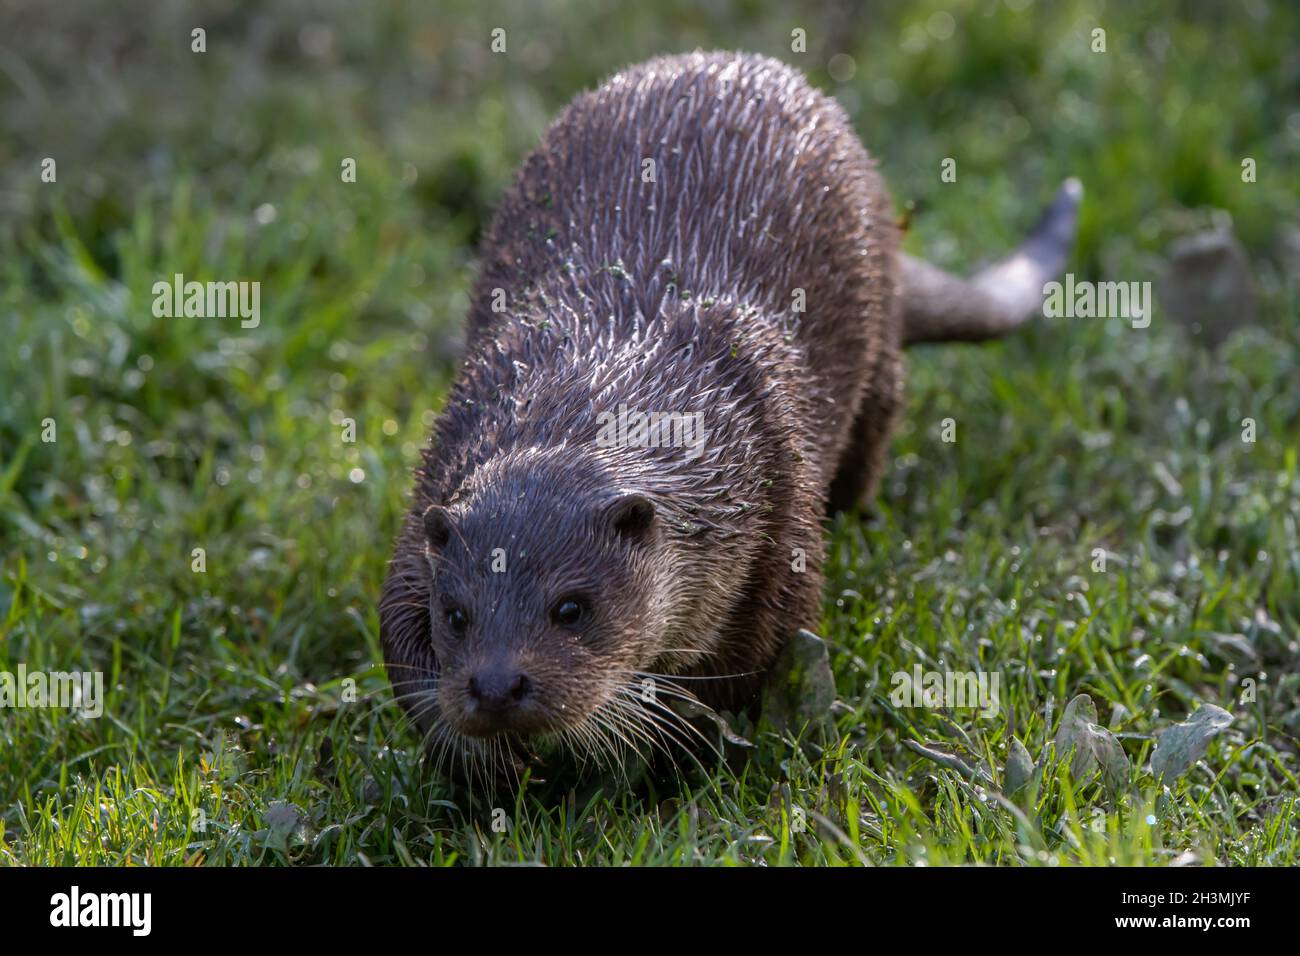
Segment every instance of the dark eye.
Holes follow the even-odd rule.
[[[559,601],[553,608],[551,616],[555,624],[565,627],[573,627],[583,622],[588,614],[588,605],[582,598],[574,597],[568,597]]]
[[[460,607],[452,606],[444,608],[444,612],[448,627],[455,636],[462,636],[465,632],[468,626],[468,616]]]

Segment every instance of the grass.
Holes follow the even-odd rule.
[[[0,56],[5,144],[0,153],[0,670],[103,670],[108,695],[101,720],[52,709],[0,710],[0,860],[16,864],[724,864],[1292,864],[1300,862],[1299,474],[1300,282],[1288,238],[1299,231],[1296,12],[1288,6],[1147,5],[922,3],[856,15],[780,12],[749,3],[512,13],[503,5],[455,3],[434,14],[411,2],[363,12],[340,2],[283,6],[275,15],[225,4],[198,15],[182,4],[129,24],[103,6],[7,13],[1,35],[27,38]],[[818,742],[759,735],[748,762],[641,793],[614,786],[582,795],[529,786],[507,810],[508,832],[425,772],[381,670],[375,602],[413,464],[451,372],[479,232],[514,166],[565,99],[626,61],[693,46],[739,47],[784,55],[844,102],[902,204],[913,203],[910,247],[959,269],[1010,246],[1061,177],[1078,174],[1090,190],[1071,270],[1088,279],[1154,280],[1169,239],[1229,216],[1250,257],[1260,296],[1259,317],[1214,355],[1189,342],[1161,312],[1145,332],[1111,320],[1045,320],[1000,345],[912,352],[908,407],[874,517],[833,522],[824,622],[840,699],[831,736]],[[262,324],[152,316],[150,287],[178,272],[192,278],[262,282]],[[1112,792],[1049,748],[1066,703],[1086,693],[1123,748],[1128,768]],[[1000,712],[894,707],[890,675],[921,669],[999,672]],[[1185,774],[1156,782],[1148,766],[1156,737],[1206,703],[1228,709],[1234,721]],[[1013,734],[1042,765],[1034,783],[1011,799],[998,793]],[[993,776],[982,783],[917,755],[904,740],[939,745]],[[824,66],[837,51],[855,57],[854,77],[835,84]],[[498,23],[508,27],[510,54],[493,59],[483,38]],[[208,53],[189,52],[192,26],[207,26]],[[1107,28],[1108,53],[1088,52],[1089,30]],[[808,30],[809,54],[789,53],[792,28]],[[57,183],[38,181],[42,157],[58,159]],[[944,156],[958,158],[958,182],[939,182]],[[1241,157],[1258,160],[1258,182],[1241,182]],[[357,183],[340,182],[341,158],[357,159]],[[941,440],[942,419],[956,420],[956,443]],[[356,421],[357,442],[341,441],[344,418]],[[55,419],[57,441],[41,441],[43,419]]]

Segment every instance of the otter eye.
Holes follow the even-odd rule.
[[[581,623],[587,615],[588,607],[583,599],[576,597],[568,597],[559,601],[552,610],[551,617],[555,624],[565,627],[573,627]]]
[[[444,608],[444,612],[448,627],[455,636],[462,636],[468,628],[468,616],[461,608],[454,606]]]

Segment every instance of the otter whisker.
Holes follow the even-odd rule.
[[[658,724],[645,721],[645,714],[624,704],[620,704],[623,714],[623,719],[636,725],[640,734],[651,744],[653,749],[663,754],[672,766],[675,772],[681,773],[681,767],[674,754],[673,743],[682,747],[683,752],[690,753],[684,746],[682,740]]]
[[[443,723],[439,722],[431,730],[438,744],[438,748],[435,765],[435,775],[441,775],[444,762],[451,759],[459,740],[459,736]]]
[[[644,761],[644,755],[633,739],[628,737],[625,727],[620,725],[620,721],[616,717],[617,711],[608,706],[608,701],[592,713],[592,719],[604,727],[609,734],[638,755]]]
[[[613,708],[629,733],[646,742],[653,751],[660,752],[672,758],[671,743],[675,742],[672,734],[666,733],[663,728],[652,721],[647,721],[643,713],[635,706],[624,700],[616,699],[613,703]]]
[[[676,772],[681,773],[681,766],[676,757],[677,750],[689,756],[696,769],[705,770],[703,762],[696,756],[685,731],[698,737],[706,747],[719,756],[717,748],[693,726],[657,701],[651,704],[644,700],[633,683],[621,687],[622,695],[615,700],[627,719],[634,721],[641,727],[643,735],[653,740],[655,747],[664,754]]]
[[[621,728],[615,723],[611,723],[614,713],[612,707],[617,699],[615,695],[601,702],[599,706],[590,714],[592,720],[598,723],[626,746],[632,747],[633,743],[620,733]]]
[[[635,672],[638,677],[674,682],[682,680],[707,681],[713,681],[729,679],[735,679],[760,675],[764,671],[754,670],[727,674],[705,675],[687,675],[665,674],[650,672]]]
[[[598,707],[588,715],[584,724],[593,731],[592,738],[597,744],[596,752],[607,755],[609,759],[608,769],[617,771],[621,776],[625,785],[630,788],[630,780],[627,775],[625,762],[620,755],[610,726],[601,715],[602,707]]]
[[[717,754],[717,746],[681,715],[669,708],[657,698],[661,694],[670,698],[680,700],[700,709],[709,715],[717,717],[716,712],[702,702],[693,694],[687,690],[676,685],[673,678],[646,672],[633,672],[634,683],[623,685],[628,689],[630,698],[641,707],[647,716],[653,714],[658,718],[693,735]],[[639,693],[642,681],[647,678],[652,679],[655,693],[651,701],[646,701],[643,694]],[[650,706],[655,707],[654,711],[650,711]]]
[[[705,745],[716,751],[711,741],[696,728],[679,715],[657,703],[653,705],[655,710],[637,695],[624,698],[623,706],[632,710],[637,718],[653,728],[655,732],[683,749],[689,752],[692,734]],[[669,751],[670,747],[665,743],[664,750]]]
[[[391,745],[396,735],[409,725],[418,725],[417,716],[427,711],[427,707],[419,707],[433,691],[428,689],[396,695],[391,700],[380,700],[357,716],[358,721],[372,717],[390,704],[400,704],[396,723],[381,739],[381,744],[386,747]]]
[[[657,746],[666,752],[670,749],[669,742],[685,747],[689,740],[677,731],[672,725],[653,713],[639,700],[628,698],[620,698],[617,703],[618,708],[628,718],[636,721],[646,736],[653,734]]]
[[[617,752],[611,745],[602,727],[589,716],[579,727],[584,734],[588,750],[599,768],[606,771],[614,769],[619,763]]]
[[[713,709],[704,704],[694,693],[676,683],[681,678],[670,675],[657,674],[649,672],[632,672],[635,682],[634,687],[641,688],[647,680],[651,683],[654,698],[663,695],[687,702],[708,712],[713,714]]]
[[[646,701],[640,682],[634,679],[640,675],[633,673],[634,680],[618,685],[608,704],[628,731],[668,757],[676,770],[680,768],[673,754],[674,745],[690,753],[689,735],[693,734],[708,747],[712,743],[697,729],[656,699]],[[670,695],[693,700],[693,696],[680,689],[673,688]]]
[[[400,703],[405,700],[414,701],[411,706],[403,706],[399,714],[399,722],[382,738],[382,742],[386,747],[392,744],[396,735],[408,724],[418,727],[420,718],[433,711],[437,706],[438,702],[436,688],[425,688],[418,691],[411,692],[396,696],[394,700]]]
[[[410,716],[412,723],[419,728],[419,718],[433,712],[438,703],[436,694],[430,693],[426,699],[424,706],[417,710],[412,710]],[[422,736],[422,746],[426,743],[430,735],[436,731],[442,730],[444,726],[442,721],[434,720],[429,729]]]

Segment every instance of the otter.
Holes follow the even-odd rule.
[[[438,762],[509,770],[539,741],[587,757],[676,747],[689,735],[671,703],[687,699],[719,711],[750,707],[781,648],[799,628],[816,629],[822,605],[822,523],[827,514],[871,500],[903,393],[902,346],[919,342],[987,339],[1010,332],[1041,307],[1041,285],[1061,272],[1072,237],[1081,188],[1068,180],[1028,239],[1011,256],[967,280],[900,253],[899,232],[885,185],[841,107],[788,65],[761,55],[701,52],[658,58],[627,69],[571,102],[524,161],[484,237],[463,358],[421,463],[380,599],[382,646],[394,693]],[[699,427],[683,441],[683,421]]]

